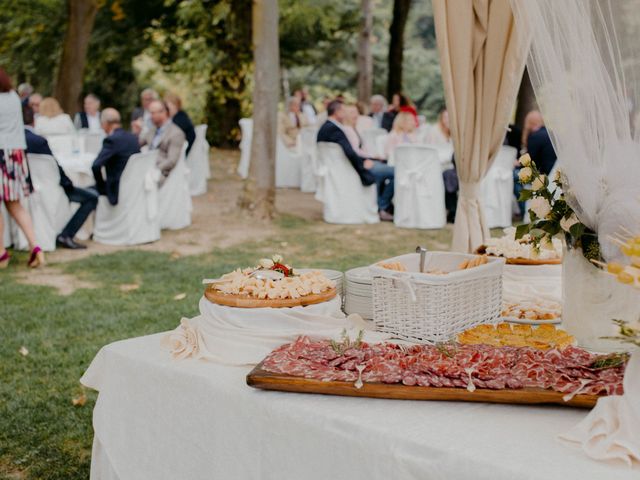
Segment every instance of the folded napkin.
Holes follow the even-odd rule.
[[[305,307],[283,308],[234,308],[215,304],[202,297],[199,304],[200,315],[191,319],[183,318],[179,326],[163,338],[162,343],[176,359],[197,358],[229,365],[254,365],[260,362],[274,349],[284,344],[292,342],[301,335],[306,335],[312,338],[338,338],[344,329],[351,338],[356,338],[360,330],[365,330],[364,340],[370,342],[382,342],[390,337],[386,334],[372,331],[373,326],[356,315],[347,317],[341,312],[339,297],[327,302]]]
[[[622,461],[631,467],[640,465],[640,351],[636,351],[632,356],[626,368],[624,379],[624,396],[612,396],[600,398],[594,408],[585,419],[570,431],[559,436],[561,440],[579,444],[583,450],[588,456],[601,461]]]

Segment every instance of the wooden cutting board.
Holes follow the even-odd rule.
[[[513,265],[558,265],[562,263],[561,259],[536,260],[533,259],[517,258],[506,258],[506,263]]]
[[[332,288],[321,293],[308,295],[295,299],[259,299],[245,295],[241,295],[225,294],[215,290],[212,286],[208,286],[205,292],[205,297],[210,301],[214,303],[226,306],[242,308],[284,308],[302,306],[306,306],[321,303],[333,299],[336,295],[336,289]]]
[[[550,390],[528,388],[517,390],[501,390],[477,389],[473,392],[460,388],[408,386],[400,384],[365,383],[361,389],[357,389],[353,383],[334,381],[327,382],[281,374],[275,374],[262,370],[262,363],[254,368],[246,377],[247,384],[252,387],[267,390],[290,392],[390,399],[416,400],[457,401],[514,404],[549,404],[585,408],[592,408],[599,397],[594,395],[577,395],[567,402],[562,399],[563,394]]]

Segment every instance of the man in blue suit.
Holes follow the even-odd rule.
[[[85,245],[76,242],[74,238],[76,234],[91,213],[96,208],[98,200],[98,195],[95,190],[75,187],[62,168],[58,165],[60,176],[60,185],[64,190],[70,202],[80,203],[80,207],[75,213],[56,239],[56,244],[61,247],[72,249],[86,249]],[[46,139],[40,135],[36,134],[33,128],[34,122],[34,113],[30,106],[23,106],[23,119],[25,126],[25,133],[27,148],[26,150],[27,154],[40,154],[53,156],[52,152]]]
[[[99,193],[106,196],[111,205],[117,205],[119,196],[119,187],[120,179],[130,156],[140,152],[138,141],[136,136],[122,128],[120,115],[118,111],[112,108],[107,108],[102,111],[101,116],[102,127],[107,135],[103,142],[102,148],[93,164],[92,169],[96,182],[96,187]],[[106,173],[106,180],[103,176],[102,170],[104,166]]]
[[[393,216],[390,211],[392,207],[392,200],[394,193],[394,168],[383,161],[375,159],[365,159],[356,153],[343,130],[342,122],[344,121],[345,114],[342,101],[334,100],[327,107],[328,118],[319,131],[317,137],[317,142],[328,142],[340,145],[347,158],[360,177],[362,184],[366,186],[376,183],[378,188],[378,207],[380,219],[384,221],[393,221]]]

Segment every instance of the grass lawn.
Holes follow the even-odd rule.
[[[388,224],[365,226],[333,226],[288,215],[277,219],[274,234],[223,249],[212,248],[209,253],[195,256],[180,256],[134,249],[90,257],[56,266],[63,272],[92,284],[96,288],[81,288],[66,296],[61,296],[55,288],[21,284],[18,279],[25,269],[26,255],[15,255],[8,270],[0,271],[0,443],[0,479],[89,479],[92,436],[91,415],[97,393],[83,390],[78,381],[100,347],[114,341],[168,330],[177,326],[181,317],[195,315],[202,290],[201,279],[221,274],[238,266],[253,265],[258,258],[275,253],[282,253],[288,262],[299,267],[329,267],[343,270],[414,250],[419,243],[433,249],[448,249],[451,229],[429,232],[398,229]],[[85,406],[72,406],[72,400],[84,394],[88,397]],[[183,300],[173,300],[181,292],[187,294]],[[18,351],[25,346],[29,352],[26,356]]]

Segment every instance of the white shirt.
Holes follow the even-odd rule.
[[[94,132],[101,132],[102,130],[99,113],[95,114],[97,115],[90,116],[92,115],[87,115],[88,129],[89,131]]]
[[[35,120],[35,129],[37,133],[43,136],[61,134],[71,134],[75,133],[75,128],[73,122],[68,114],[63,113],[53,117],[47,117],[43,115],[38,116]]]
[[[16,92],[12,90],[4,93],[0,93],[0,149],[26,149],[26,143],[22,118],[22,109],[20,99]]]

